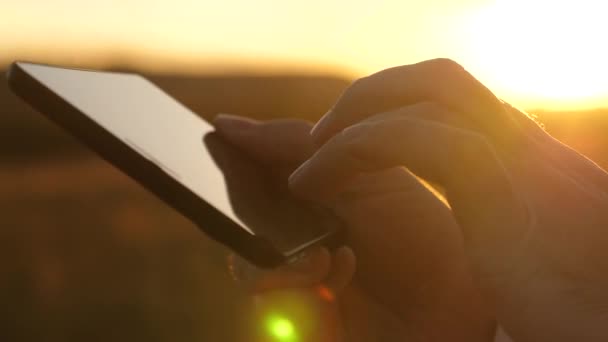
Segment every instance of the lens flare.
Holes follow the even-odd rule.
[[[332,302],[335,300],[335,296],[332,290],[328,288],[325,286],[319,286],[317,289],[317,291],[320,297],[327,302]]]
[[[267,320],[267,325],[266,323],[268,333],[277,341],[284,342],[297,342],[297,337],[294,325],[288,318],[278,315],[270,315]]]

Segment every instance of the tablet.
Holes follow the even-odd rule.
[[[276,191],[269,188],[262,168],[251,161],[244,154],[215,136],[213,126],[146,79],[135,74],[72,69],[24,62],[14,62],[7,73],[11,90],[49,119],[64,129],[193,222],[206,234],[256,265],[262,267],[274,267],[297,259],[310,247],[321,244],[332,247],[340,244],[343,224],[327,210],[291,197],[287,191]],[[231,162],[220,165],[222,160]]]

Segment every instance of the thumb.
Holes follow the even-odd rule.
[[[312,138],[309,134],[312,124],[304,120],[292,119],[278,119],[264,122],[245,117],[227,114],[219,114],[213,121],[218,134],[225,140],[246,153],[255,160],[273,164],[293,164],[300,163],[311,155],[313,150]]]

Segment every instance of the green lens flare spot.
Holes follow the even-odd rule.
[[[293,323],[288,319],[282,316],[276,315],[272,315],[268,317],[266,323],[267,331],[276,341],[285,342],[296,342],[297,338],[295,328]]]

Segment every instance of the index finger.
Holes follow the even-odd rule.
[[[505,142],[511,141],[512,129],[518,126],[516,122],[503,107],[501,101],[488,89],[458,64],[448,59],[436,59],[416,64],[390,68],[354,82],[342,95],[334,106],[310,132],[318,146],[324,143],[339,131],[374,114],[425,101],[435,102],[461,115],[465,116],[479,131],[490,139]]]
[[[214,124],[217,131],[223,138],[243,151],[256,160],[271,164],[296,164],[301,162],[312,154],[313,148],[313,143],[309,133],[312,126],[309,122],[297,119],[279,119],[263,122],[244,117],[227,114],[219,114],[214,120]]]

